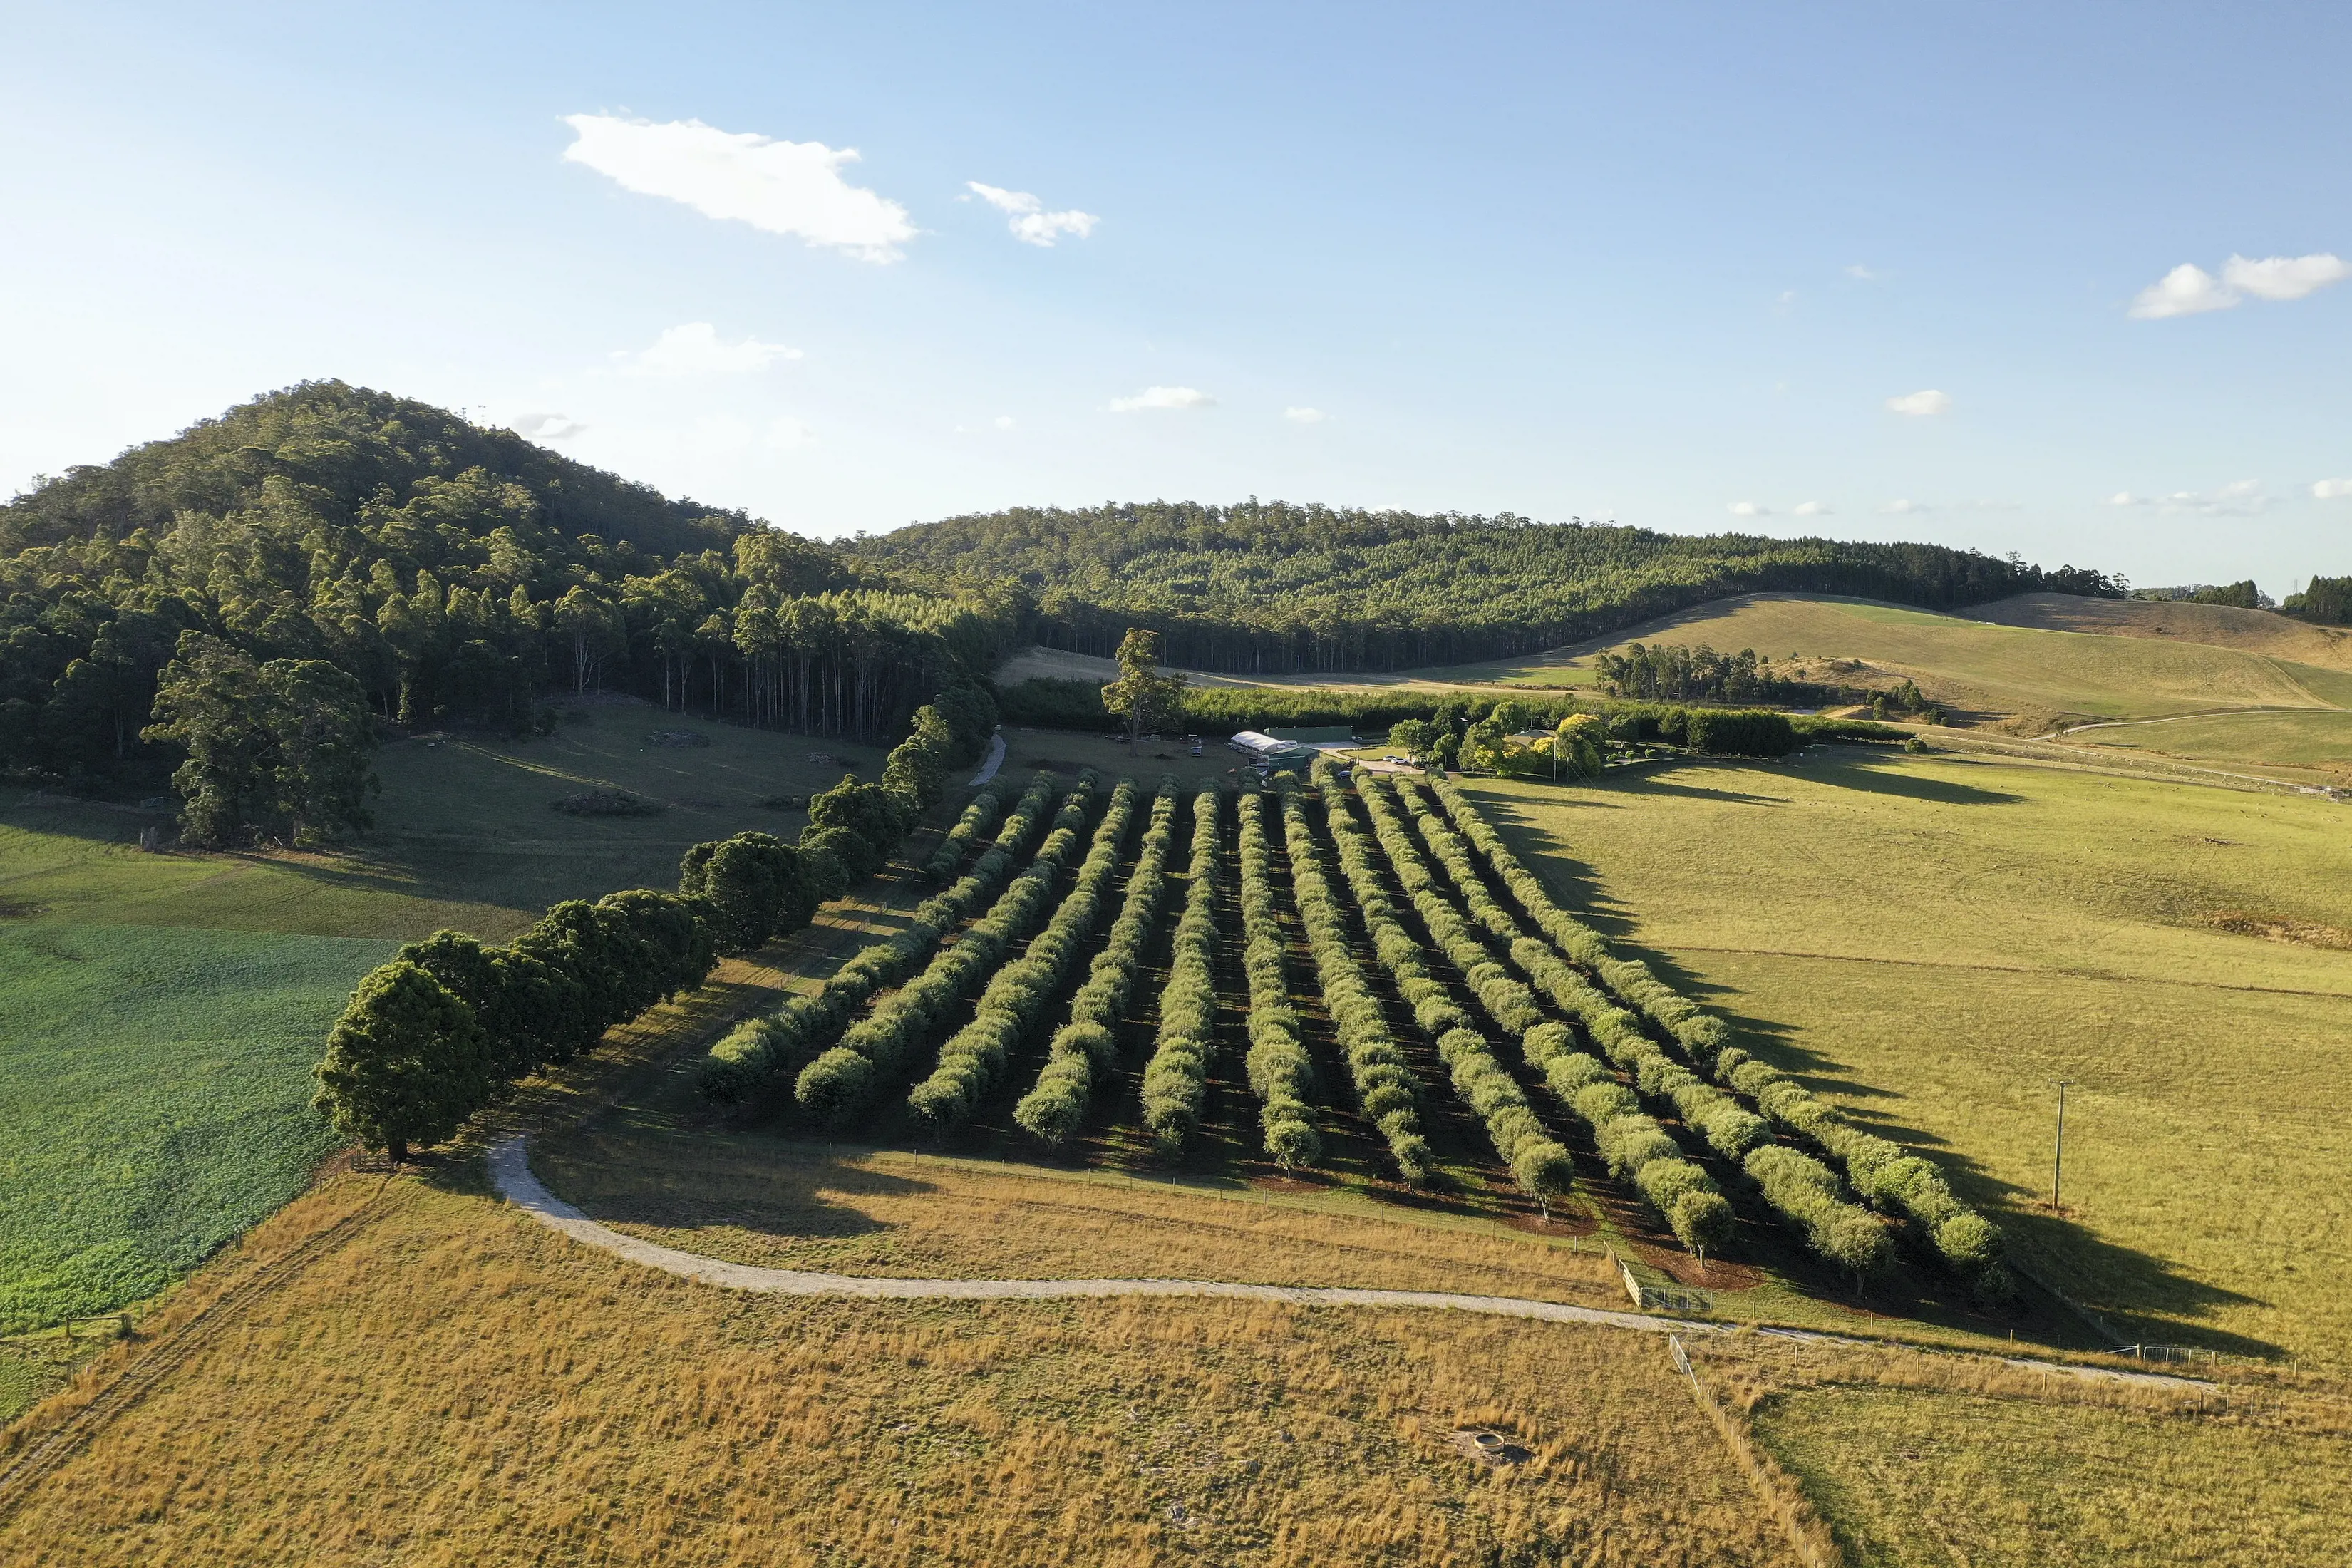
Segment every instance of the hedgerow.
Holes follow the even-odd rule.
[[[1420,1128],[1418,1083],[1348,944],[1344,922],[1314,838],[1304,798],[1290,787],[1282,795],[1294,895],[1318,973],[1321,999],[1333,1022],[1362,1115],[1381,1131],[1402,1179],[1415,1185],[1428,1179],[1435,1168],[1433,1156]]]
[[[1018,960],[1003,967],[990,979],[971,1019],[940,1047],[938,1065],[908,1095],[909,1107],[934,1129],[944,1130],[968,1121],[1017,1047],[1056,995],[1100,914],[1133,817],[1139,792],[1133,779],[1119,779],[1071,889]]]
[[[1240,797],[1239,865],[1244,944],[1244,962],[1249,996],[1246,1079],[1259,1103],[1265,1152],[1286,1172],[1299,1164],[1311,1164],[1321,1150],[1315,1121],[1315,1074],[1290,998],[1286,947],[1275,901],[1272,845],[1265,827],[1264,798],[1252,791]]]
[[[922,868],[926,879],[935,884],[946,881],[961,866],[967,852],[993,822],[999,821],[1002,809],[1002,785],[992,782],[975,795]]]
[[[1574,1170],[1568,1151],[1550,1136],[1512,1075],[1504,1068],[1469,1015],[1423,963],[1423,946],[1411,935],[1381,880],[1377,850],[1356,821],[1328,759],[1318,759],[1316,771],[1322,792],[1328,833],[1378,957],[1391,974],[1421,1029],[1434,1042],[1458,1096],[1481,1117],[1495,1150],[1548,1219],[1550,1201],[1571,1189]]]
[[[870,1016],[844,1031],[839,1040],[802,1068],[794,1082],[794,1097],[803,1110],[830,1126],[841,1126],[866,1109],[881,1086],[898,1075],[959,1005],[974,983],[1001,964],[1013,944],[1033,930],[1050,904],[1064,865],[1075,850],[1090,814],[1095,781],[1090,773],[1064,799],[1052,827],[1029,867],[1009,884],[986,911],[954,944],[938,952],[919,974],[878,1003]]]
[[[827,1043],[837,1037],[869,997],[913,972],[974,908],[999,889],[1053,805],[1057,785],[1052,772],[1040,771],[1001,826],[992,844],[956,884],[919,906],[908,926],[888,939],[866,946],[842,965],[817,993],[794,997],[773,1013],[739,1025],[714,1045],[701,1065],[697,1081],[703,1096],[722,1104],[740,1103],[776,1079],[796,1072]]]
[[[1367,776],[1359,788],[1379,840],[1433,939],[1463,974],[1489,1017],[1519,1040],[1524,1057],[1563,1106],[1590,1128],[1613,1174],[1630,1181],[1688,1249],[1699,1256],[1727,1242],[1735,1224],[1730,1204],[1704,1169],[1683,1156],[1680,1149],[1601,1060],[1576,1048],[1570,1027],[1546,1017],[1533,990],[1508,973],[1443,892],[1438,878],[1406,829],[1385,780]]]
[[[1179,1149],[1196,1127],[1206,1090],[1206,1066],[1213,1048],[1216,999],[1213,969],[1215,938],[1214,871],[1219,848],[1223,793],[1212,785],[1195,795],[1186,900],[1175,933],[1171,972],[1160,999],[1160,1020],[1153,1054],[1146,1066],[1141,1089],[1144,1120],[1163,1153]]]
[[[1906,1216],[1920,1240],[1985,1302],[2003,1301],[2014,1293],[2014,1280],[2003,1261],[2000,1234],[1989,1219],[1957,1197],[1935,1164],[1886,1139],[1854,1127],[1840,1111],[1776,1070],[1730,1045],[1726,1026],[1654,975],[1643,963],[1614,956],[1601,935],[1559,908],[1460,790],[1449,782],[1433,785],[1465,841],[1493,870],[1525,912],[1560,951],[1593,971],[1612,995],[1651,1020],[1713,1079],[1752,1104],[1766,1121],[1809,1142],[1839,1163],[1854,1190],[1874,1207]],[[1678,1064],[1665,1062],[1647,1069],[1656,1090],[1690,1103],[1706,1121],[1696,1124],[1728,1155],[1734,1151],[1717,1139],[1752,1138],[1738,1117],[1725,1111],[1722,1094]],[[1817,1245],[1831,1232],[1806,1221]]]
[[[1174,842],[1174,821],[1181,796],[1173,775],[1162,779],[1118,917],[1103,951],[1093,959],[1087,980],[1072,997],[1067,1020],[1054,1035],[1036,1085],[1014,1110],[1014,1121],[1050,1145],[1057,1144],[1082,1125],[1089,1105],[1095,1072],[1114,1066],[1118,1054],[1116,1027],[1130,994],[1165,897],[1168,858]]]

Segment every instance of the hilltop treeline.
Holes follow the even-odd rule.
[[[1171,665],[1238,673],[1389,670],[1513,657],[1593,637],[1725,595],[1767,590],[1862,595],[1943,609],[2040,590],[2112,596],[2124,585],[2092,569],[2041,567],[1936,545],[1720,535],[1685,538],[1609,524],[1538,525],[1519,518],[1376,512],[1256,501],[1227,507],[1161,502],[1073,510],[1022,509],[914,526],[848,544],[845,556],[934,585],[1009,578],[1035,593],[1041,641],[1070,651],[1108,656],[1131,626],[1160,631]]]
[[[100,467],[78,468],[0,508],[0,764],[55,775],[108,772],[141,761],[159,677],[191,632],[260,660],[323,660],[351,676],[377,716],[407,722],[526,726],[538,691],[617,689],[756,722],[868,737],[898,732],[914,708],[957,674],[982,678],[1017,639],[1025,606],[1014,592],[908,593],[829,547],[636,485],[421,404],[329,381],[274,393]]]

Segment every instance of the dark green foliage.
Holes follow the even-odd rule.
[[[845,775],[839,784],[810,798],[808,835],[829,835],[819,841],[841,858],[853,879],[860,879],[881,868],[911,820],[905,813],[903,797],[879,784],[859,783],[854,775]]]
[[[1801,744],[1787,716],[1768,710],[1695,708],[1688,710],[1685,727],[1685,743],[1702,755],[1773,758],[1788,754]]]
[[[2281,606],[2286,614],[2326,624],[2339,625],[2352,624],[2352,576],[2341,577],[2313,576],[2302,593],[2289,595]]]
[[[1207,1066],[1214,1047],[1215,987],[1213,969],[1216,937],[1214,870],[1219,849],[1223,794],[1212,785],[1195,795],[1185,903],[1176,930],[1170,974],[1160,997],[1160,1022],[1153,1053],[1146,1066],[1140,1090],[1144,1120],[1162,1152],[1174,1152],[1196,1127],[1206,1091]]]
[[[316,1070],[320,1084],[315,1105],[329,1115],[339,1133],[400,1162],[413,1145],[429,1145],[447,1139],[487,1096],[492,1080],[484,1037],[471,1010],[422,966],[397,958],[366,975],[331,1033],[325,1056]]]
[[[1401,1178],[1412,1185],[1425,1182],[1435,1172],[1435,1161],[1418,1122],[1419,1084],[1407,1058],[1394,1038],[1349,945],[1345,923],[1313,832],[1303,795],[1287,786],[1282,799],[1294,896],[1316,970],[1318,992],[1333,1023],[1363,1117],[1381,1131]]]
[[[1183,716],[1185,676],[1160,673],[1160,639],[1156,633],[1131,628],[1119,642],[1115,656],[1122,672],[1118,680],[1100,689],[1104,711],[1118,721],[1128,736],[1131,752],[1142,734],[1172,726]]]
[[[1014,1110],[1015,1121],[1050,1145],[1057,1145],[1083,1123],[1090,1102],[1095,1074],[1114,1065],[1117,1055],[1116,1026],[1127,1004],[1165,898],[1168,858],[1173,846],[1175,816],[1181,797],[1173,776],[1162,779],[1118,917],[1104,948],[1092,961],[1087,979],[1073,996],[1066,1023],[1054,1034],[1036,1085]]]
[[[1825,700],[1830,689],[1774,675],[1769,658],[1760,658],[1752,648],[1722,655],[1705,644],[1695,648],[1676,644],[1645,645],[1638,641],[1628,644],[1623,653],[1601,652],[1594,657],[1593,665],[1602,689],[1614,697],[1644,700],[1802,705]]]
[[[872,1100],[901,1076],[983,976],[993,973],[1018,942],[1034,930],[1049,908],[1063,868],[1074,853],[1091,814],[1095,780],[1089,773],[1066,796],[1031,866],[1011,882],[956,944],[937,952],[919,973],[840,1035],[838,1048],[866,1058],[873,1071],[859,1078],[838,1060],[820,1070],[816,1062],[802,1071],[795,1084],[795,1096],[803,1109],[832,1126],[842,1126],[867,1109]],[[824,1009],[811,1008],[812,1018],[832,1021]],[[912,926],[897,940],[903,942],[914,933]]]
[[[315,844],[373,825],[364,803],[373,781],[368,765],[376,740],[358,682],[329,664],[312,659],[273,659],[262,665],[239,649],[205,633],[190,631],[181,635],[174,657],[156,679],[153,722],[142,736],[176,743],[187,755],[173,779],[184,802],[180,823],[189,842],[201,846],[240,845],[257,834],[281,834],[299,844]]]
[[[1241,672],[1393,669],[1496,658],[1556,647],[1726,595],[1763,590],[1847,594],[1943,608],[2028,592],[2115,593],[2120,588],[2096,573],[2063,568],[2054,573],[1933,545],[1855,543],[1730,535],[1684,538],[1627,527],[1336,510],[1276,502],[1224,507],[1159,502],[1070,510],[1025,509],[905,529],[850,544],[848,554],[937,584],[994,577],[1036,584],[1042,640],[1074,651],[1108,656],[1130,626],[1164,633],[1167,662],[1184,668]]]
[[[1018,853],[1030,842],[1052,806],[1056,788],[1053,773],[1041,770],[999,828],[993,842],[951,888],[921,904],[906,928],[885,941],[868,945],[842,965],[817,993],[794,998],[774,1013],[741,1024],[715,1044],[700,1067],[698,1084],[704,1096],[724,1104],[740,1103],[778,1079],[800,1073],[814,1057],[838,1037],[863,1004],[879,989],[897,983],[926,963],[942,938],[984,900],[992,899],[1010,875]],[[830,851],[804,837],[799,848],[812,873],[835,862]]]
[[[568,815],[585,817],[644,817],[660,815],[666,809],[662,804],[617,790],[600,790],[579,793],[560,797],[551,803],[551,809]]]
[[[1292,1003],[1286,942],[1276,903],[1273,846],[1265,826],[1265,796],[1254,791],[1241,796],[1238,854],[1244,931],[1244,963],[1248,989],[1246,1079],[1258,1101],[1265,1151],[1285,1171],[1313,1163],[1321,1151],[1314,1108],[1318,1101],[1313,1068]]]
[[[556,682],[578,691],[620,686],[675,709],[699,707],[747,721],[873,738],[897,730],[926,695],[955,691],[947,724],[960,752],[971,752],[993,721],[974,682],[1023,639],[1024,600],[1010,589],[933,595],[893,592],[830,550],[752,521],[661,496],[426,405],[331,382],[276,393],[101,467],[79,468],[0,508],[0,762],[52,773],[150,768],[181,750],[166,720],[152,752],[137,743],[161,670],[183,632],[200,631],[256,661],[323,662],[357,684],[363,710],[404,722],[478,724],[520,734],[533,726],[533,692]],[[333,779],[312,773],[304,799],[347,799]]]
[[[1003,808],[1002,785],[993,782],[976,795],[922,868],[925,878],[934,884],[947,881],[956,874],[971,847],[1000,818]]]
[[[1566,1149],[1550,1136],[1517,1083],[1496,1058],[1491,1044],[1423,961],[1423,952],[1380,880],[1378,850],[1348,807],[1337,771],[1326,757],[1315,767],[1325,804],[1327,827],[1376,953],[1447,1067],[1455,1093],[1481,1118],[1494,1148],[1548,1218],[1550,1201],[1569,1192],[1574,1174]]]
[[[689,847],[681,862],[678,890],[681,896],[707,900],[719,952],[733,954],[751,952],[776,935],[805,927],[821,901],[794,846],[766,833],[746,832],[724,840],[700,843]]]
[[[1136,808],[1138,791],[1132,779],[1119,780],[1071,889],[1019,959],[995,973],[979,999],[974,1018],[941,1046],[937,1068],[908,1094],[909,1108],[934,1129],[943,1130],[968,1122],[1015,1050],[1041,1019],[1060,989],[1102,911]]]
[[[1836,1109],[1731,1044],[1726,1028],[1637,962],[1616,958],[1600,934],[1562,910],[1456,785],[1432,785],[1452,816],[1452,826],[1428,813],[1428,831],[1458,837],[1482,858],[1526,914],[1561,952],[1597,974],[1612,995],[1639,1013],[1714,1079],[1753,1104],[1765,1121],[1802,1139],[1838,1161],[1864,1199],[1882,1209],[1908,1215],[1920,1240],[1988,1303],[2004,1300],[2014,1291],[1995,1226],[1956,1197],[1933,1163],[1853,1126]],[[1677,1064],[1666,1062],[1628,1014],[1607,1021],[1591,999],[1561,990],[1562,1005],[1580,1014],[1621,1065],[1635,1069],[1645,1093],[1666,1095],[1720,1153],[1741,1160],[1769,1201],[1803,1226],[1816,1251],[1864,1277],[1881,1266],[1886,1243],[1884,1226],[1846,1201],[1834,1175],[1810,1157],[1764,1142],[1759,1121]],[[1769,1184],[1759,1174],[1758,1156],[1769,1154],[1761,1168],[1775,1174]],[[1806,1166],[1821,1168],[1828,1185],[1810,1175]],[[1777,1157],[1780,1153],[1806,1162],[1801,1167]]]

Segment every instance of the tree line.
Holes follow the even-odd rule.
[[[2127,587],[2120,578],[2070,565],[2053,569],[1932,544],[1774,539],[1733,533],[1693,538],[1580,521],[1546,526],[1518,518],[1355,510],[1255,500],[1230,507],[1162,501],[1079,509],[1020,509],[909,527],[849,544],[845,556],[937,586],[992,580],[1015,582],[1035,595],[1040,641],[1068,650],[1108,657],[1131,627],[1161,632],[1173,664],[1234,673],[1391,670],[1514,657],[1615,631],[1713,598],[1763,590],[1850,595],[1944,609],[2036,591],[2116,596]]]
[[[47,781],[149,775],[194,749],[168,694],[181,668],[219,664],[223,647],[254,664],[331,666],[356,687],[359,712],[402,724],[470,724],[520,732],[545,720],[543,693],[618,690],[751,723],[868,738],[891,734],[954,673],[982,676],[1024,640],[1027,599],[1003,584],[949,593],[912,592],[836,550],[727,512],[658,494],[425,405],[330,381],[277,392],[102,466],[74,468],[0,507],[0,765]]]
[[[519,1080],[592,1050],[607,1030],[703,982],[723,954],[744,953],[808,923],[820,905],[886,862],[893,847],[941,795],[950,770],[977,758],[993,724],[992,715],[971,706],[927,705],[916,713],[909,735],[887,754],[880,784],[847,779],[811,799],[809,823],[795,843],[757,831],[692,846],[683,857],[676,892],[639,889],[559,903],[511,943],[497,947],[451,930],[407,945],[362,981],[329,1035],[315,1102],[343,1135],[401,1162],[412,1148],[441,1142]]]

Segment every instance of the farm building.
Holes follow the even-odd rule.
[[[1316,749],[1255,731],[1244,731],[1234,735],[1228,745],[1255,766],[1269,772],[1302,770],[1309,766],[1317,753]]]

